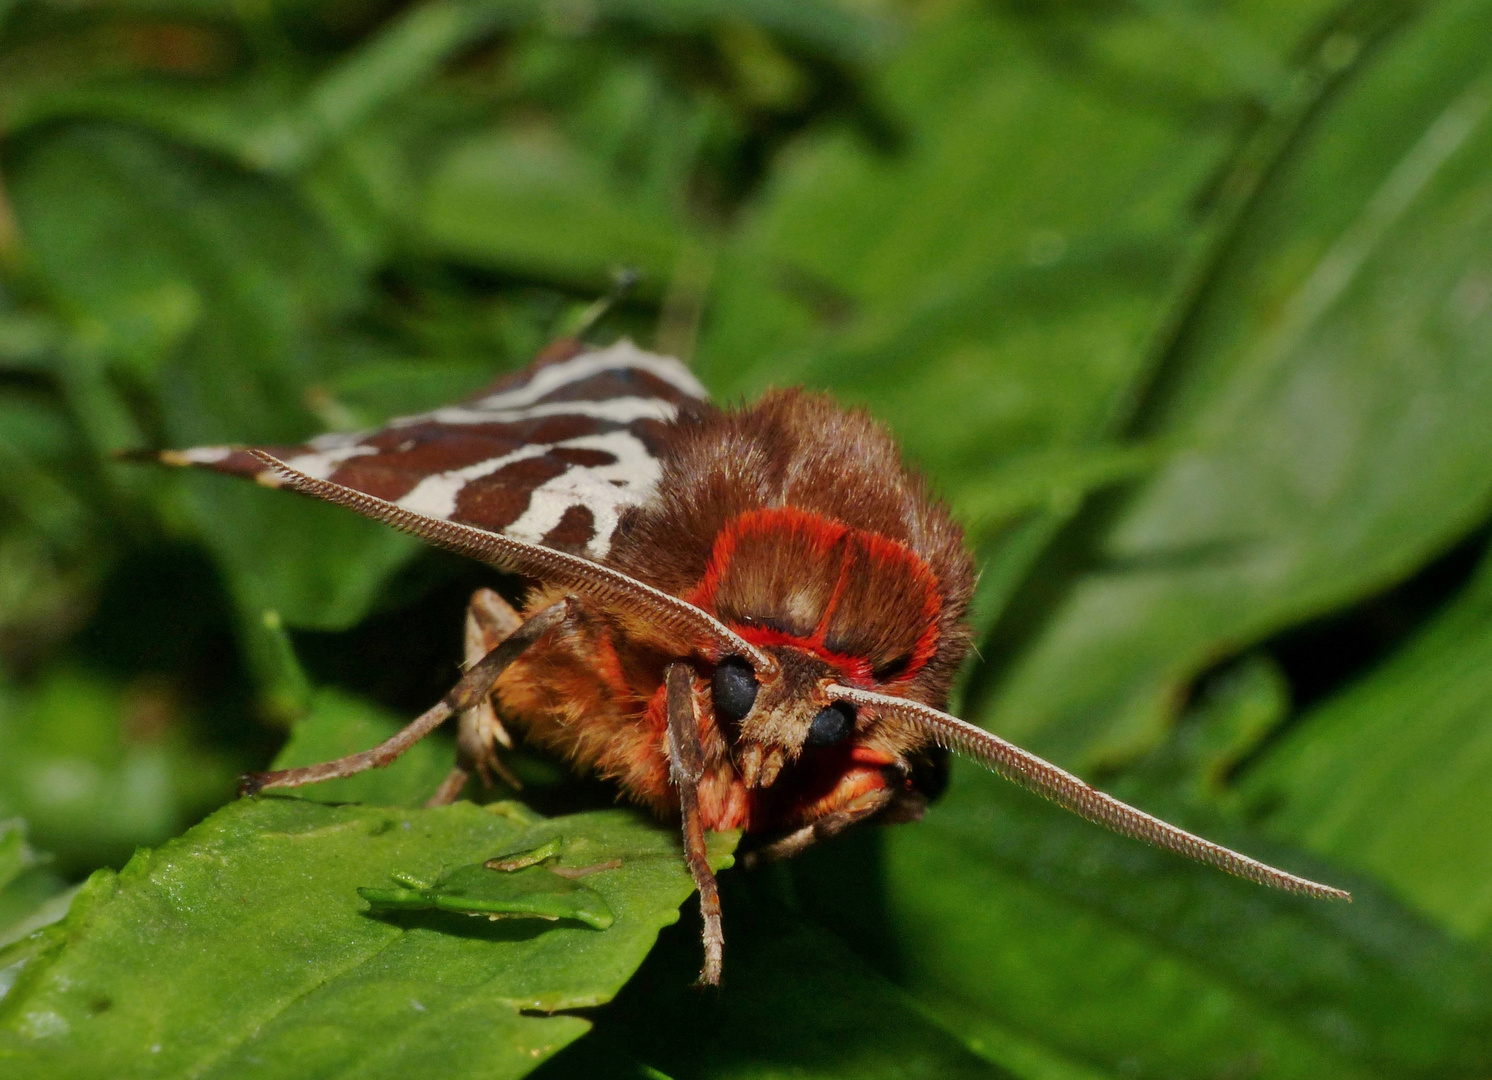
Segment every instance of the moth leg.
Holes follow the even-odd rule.
[[[569,614],[570,601],[561,600],[530,617],[500,645],[475,664],[442,700],[393,736],[372,749],[320,764],[271,772],[245,774],[240,785],[240,795],[252,795],[271,787],[291,787],[353,775],[371,768],[387,766],[452,715],[469,709],[487,697],[497,677],[533,642],[563,621]]]
[[[666,673],[669,749],[672,778],[679,791],[686,863],[699,892],[703,929],[704,962],[697,985],[718,985],[721,977],[723,950],[723,933],[718,885],[708,862],[703,824],[699,809],[697,784],[705,768],[695,709],[691,668],[682,663],[673,663]]]
[[[844,807],[790,833],[743,855],[741,861],[745,868],[752,869],[762,864],[779,861],[796,856],[815,844],[834,837],[845,829],[878,813],[892,801],[892,792],[883,789],[862,795]]]
[[[511,749],[512,739],[496,713],[489,693],[477,705],[461,712],[458,722],[457,763],[427,802],[426,806],[444,805],[456,799],[474,770],[487,788],[492,786],[494,773],[515,790],[521,790],[522,785],[501,760],[496,751],[497,745]],[[490,588],[476,590],[468,604],[464,637],[465,667],[469,670],[516,632],[523,622],[521,615],[504,599]]]

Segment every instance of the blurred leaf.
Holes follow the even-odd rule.
[[[391,574],[421,549],[419,542],[343,510],[286,492],[262,488],[234,479],[195,473],[180,477],[188,492],[187,504],[229,577],[235,596],[248,619],[274,610],[288,626],[330,630],[348,628],[368,613]]]
[[[823,54],[849,66],[873,60],[888,41],[888,27],[851,6],[818,0],[603,0],[601,10],[623,18],[631,18],[654,29],[690,32],[720,21],[737,20],[778,36],[795,46]]]
[[[1172,786],[1188,792],[1190,800],[1201,805],[1218,799],[1232,801],[1227,786],[1238,766],[1252,757],[1288,718],[1291,689],[1288,677],[1277,662],[1267,654],[1255,652],[1207,676],[1170,739],[1132,771],[1150,784]]]
[[[517,271],[602,290],[618,265],[636,266],[654,281],[667,280],[676,257],[681,235],[664,208],[618,198],[607,179],[595,166],[550,133],[534,130],[525,132],[499,131],[458,144],[434,171],[422,221],[428,244],[447,256],[502,270]]]
[[[57,348],[63,337],[61,330],[52,320],[37,312],[0,311],[0,370],[43,370],[48,367],[52,352]]]
[[[1033,510],[1079,503],[1088,492],[1146,475],[1164,459],[1160,447],[1142,446],[1098,447],[1091,450],[1061,450],[1015,457],[1000,467],[989,470],[983,484],[962,496],[954,507],[969,534],[976,540],[986,531]]]
[[[254,137],[246,155],[252,163],[274,170],[292,170],[306,165],[312,156],[394,98],[429,78],[450,55],[516,18],[533,5],[495,0],[427,0],[407,6],[385,28],[340,59],[318,78],[297,110],[267,125]]]
[[[37,854],[26,844],[24,823],[18,819],[0,820],[0,890],[4,889],[19,876],[39,861]]]
[[[15,1075],[96,1076],[102,1071],[143,1076],[296,1076],[352,1073],[368,1077],[518,1077],[589,1028],[581,1017],[536,1015],[598,1004],[616,993],[692,889],[674,834],[621,810],[536,822],[526,810],[505,817],[507,803],[484,809],[465,803],[429,810],[324,805],[300,799],[268,798],[233,803],[161,850],[140,853],[121,873],[101,872],[91,879],[65,922],[45,931],[45,948],[23,942],[11,948],[23,967],[0,1007],[0,1061]],[[617,916],[603,932],[571,923],[497,922],[442,913],[370,918],[354,889],[381,868],[428,878],[455,864],[563,835],[568,866],[620,858],[622,868],[586,878]],[[728,842],[716,854],[716,864],[729,863]]]
[[[370,358],[338,376],[329,387],[327,397],[334,407],[345,412],[346,428],[374,427],[393,417],[426,411],[466,398],[483,388],[499,374],[490,359],[438,362],[426,360],[379,360]]]
[[[26,841],[27,831],[23,819],[0,820],[0,948],[53,920],[49,902],[64,891],[66,886],[48,867],[49,857],[31,847]],[[4,996],[5,975],[0,972],[0,999]],[[60,918],[65,908],[54,915]]]
[[[894,828],[794,867],[812,912],[851,933],[928,1011],[993,1059],[1032,1076],[1059,1075],[1021,1062],[1084,1063],[1100,1075],[1157,1077],[1478,1076],[1492,1061],[1492,959],[1452,940],[1387,899],[1370,885],[1253,837],[1207,828],[1209,835],[1267,860],[1354,889],[1352,905],[1311,901],[1276,893],[1110,835],[972,768],[957,767],[949,794],[919,825]],[[871,855],[879,838],[884,864]]]
[[[154,384],[160,380],[171,438],[276,438],[300,434],[290,428],[301,384],[317,360],[305,352],[318,323],[347,306],[356,291],[336,248],[285,189],[119,128],[73,125],[27,142],[12,166],[12,197],[29,256],[57,306],[69,315],[84,348]],[[188,347],[197,362],[165,371]]]
[[[910,458],[927,469],[956,505],[973,510],[986,569],[976,609],[984,619],[998,610],[1053,532],[1075,509],[1081,498],[1056,499],[1011,533],[987,528],[1003,512],[1002,473],[1017,459],[1065,452],[1098,439],[1127,386],[1146,367],[1145,343],[1162,318],[1170,283],[1200,228],[1190,204],[1196,186],[1227,149],[1219,133],[1183,116],[1127,107],[1099,84],[1030,50],[1021,19],[971,3],[924,22],[886,69],[877,91],[908,130],[892,153],[876,153],[841,132],[808,137],[792,150],[720,259],[696,365],[723,398],[793,381],[832,389],[846,403],[863,404],[890,424]]]
[[[6,703],[0,714],[0,813],[24,815],[37,841],[71,871],[124,860],[137,845],[163,841],[231,791],[232,768],[216,753],[194,746],[183,729],[168,687],[142,682],[126,688],[76,670],[61,669],[29,693]]]
[[[0,399],[0,654],[9,662],[22,664],[74,630],[87,603],[81,598],[112,557],[113,546],[98,526],[90,497],[96,494],[73,446],[77,433],[57,404],[35,395],[15,395]]]
[[[1155,742],[1173,711],[1177,692],[1201,668],[1248,641],[1393,583],[1487,514],[1492,481],[1484,465],[1492,451],[1491,296],[1492,193],[1485,182],[1492,163],[1492,5],[1462,1],[1438,7],[1377,55],[1314,122],[1262,193],[1190,318],[1139,430],[1184,439],[1190,444],[1108,523],[1102,515],[1081,524],[1060,559],[1084,572],[1055,602],[1053,581],[1045,580],[1009,616],[1023,639],[1007,673],[982,688],[980,720],[1035,750],[1068,762],[1115,760]]]
[[[1296,720],[1284,738],[1246,772],[1239,786],[1240,797],[1263,813],[1269,830],[1387,882],[1398,894],[1458,932],[1485,938],[1492,927],[1492,888],[1485,870],[1492,855],[1492,823],[1485,809],[1492,772],[1492,571],[1486,566],[1463,596],[1371,675]]]
[[[30,251],[58,306],[72,317],[78,337],[64,378],[82,420],[104,449],[134,448],[144,441],[127,398],[120,393],[121,368],[153,389],[167,445],[300,438],[315,427],[305,392],[330,366],[320,338],[324,322],[348,304],[356,289],[330,240],[285,189],[181,153],[134,134],[110,128],[69,128],[35,143],[20,157],[14,182],[17,210]],[[212,486],[197,480],[186,505],[201,533],[229,569],[237,598],[254,617],[271,608],[295,626],[345,626],[362,616],[386,573],[408,557],[416,546],[383,530],[296,500],[269,500],[242,486]]]
[[[18,396],[0,401],[0,496],[11,509],[3,526],[5,533],[15,533],[22,524],[46,537],[61,548],[76,547],[85,534],[88,512],[78,494],[63,479],[75,434],[65,417],[52,405]]]
[[[62,920],[66,916],[72,901],[81,886],[69,886],[60,878],[44,870],[32,870],[0,892],[0,950],[35,936],[37,932]],[[0,970],[0,998],[4,997],[10,981],[19,971],[18,967]],[[15,958],[19,962],[19,953],[26,951],[26,946],[20,945]]]
[[[8,135],[67,121],[110,121],[150,131],[178,143],[208,151],[246,166],[256,166],[267,135],[286,126],[284,117],[304,92],[305,75],[285,64],[261,66],[223,78],[184,78],[131,70],[128,61],[118,67],[96,61],[101,51],[123,59],[130,53],[129,33],[121,35],[85,31],[47,43],[45,58],[11,54],[8,67],[25,72],[6,81],[0,100],[5,106],[3,122]],[[189,37],[195,31],[227,53],[232,47],[203,28],[188,29],[178,24],[176,29]],[[67,70],[69,60],[81,61],[76,72]],[[80,56],[67,57],[75,49]]]
[[[405,723],[372,704],[326,687],[317,691],[308,714],[296,724],[289,740],[270,768],[281,769],[316,764],[372,748],[401,729]],[[297,796],[327,803],[354,802],[375,805],[420,807],[434,792],[454,764],[454,751],[447,739],[432,735],[417,743],[390,766],[296,789]]]

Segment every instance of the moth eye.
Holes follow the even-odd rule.
[[[713,676],[712,693],[714,706],[717,716],[736,723],[742,722],[750,712],[756,698],[759,687],[754,670],[746,660],[737,656],[727,656],[718,663]]]
[[[805,746],[816,747],[831,746],[843,740],[853,729],[856,713],[854,706],[845,702],[836,702],[822,710],[814,717],[805,741]]]

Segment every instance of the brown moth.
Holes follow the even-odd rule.
[[[430,803],[456,799],[472,772],[506,774],[496,748],[512,745],[505,724],[517,727],[525,738],[615,782],[628,797],[682,823],[686,863],[700,891],[704,945],[703,983],[719,982],[723,948],[719,896],[705,857],[705,831],[741,829],[760,840],[757,857],[788,856],[859,821],[914,821],[934,792],[948,751],[963,754],[1096,823],[1262,884],[1315,897],[1348,898],[1348,893],[1278,870],[1176,828],[1096,790],[1069,773],[943,711],[954,674],[971,645],[965,617],[975,575],[959,525],[903,460],[890,434],[866,414],[800,390],[772,391],[750,407],[719,409],[683,364],[621,343],[599,350],[562,338],[530,365],[464,402],[361,433],[326,435],[297,446],[168,450],[162,460],[251,477],[341,505],[533,582],[521,612],[482,589],[468,607],[466,674],[446,698],[381,746],[326,764],[246,776],[243,791],[295,786],[385,765],[454,714],[459,716],[458,763]]]

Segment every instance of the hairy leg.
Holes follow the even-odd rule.
[[[325,780],[353,775],[371,768],[387,766],[453,714],[471,709],[488,696],[497,678],[528,646],[567,617],[570,601],[564,600],[544,609],[527,620],[499,646],[468,670],[461,680],[442,700],[389,739],[372,749],[316,765],[273,772],[246,774],[240,785],[240,795],[252,795],[269,787],[294,787]]]
[[[515,790],[521,790],[521,783],[498,757],[497,746],[512,748],[512,740],[496,713],[489,693],[474,706],[461,712],[458,722],[457,763],[428,801],[427,806],[443,805],[456,800],[474,770],[481,778],[485,787],[492,787],[494,773]],[[484,588],[476,591],[468,604],[465,628],[465,666],[470,669],[517,631],[523,621],[521,615],[495,591]]]
[[[708,862],[702,817],[699,810],[697,785],[704,768],[695,709],[691,670],[683,662],[669,666],[666,678],[669,744],[672,778],[679,791],[686,863],[699,892],[703,929],[704,962],[698,981],[699,985],[719,985],[723,959],[723,931],[717,882]]]
[[[790,833],[742,855],[741,861],[743,868],[752,869],[763,864],[778,861],[796,856],[815,844],[831,838],[850,826],[876,815],[892,801],[892,793],[884,789],[866,793],[844,807]]]

